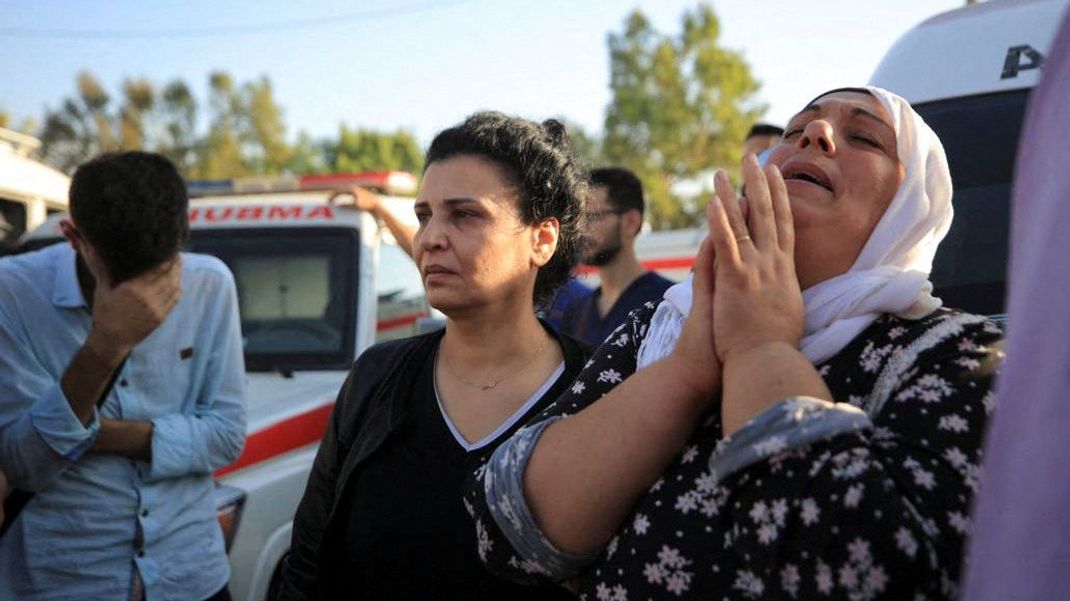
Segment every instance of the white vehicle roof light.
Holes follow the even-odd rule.
[[[264,176],[214,180],[195,180],[187,183],[189,197],[196,197],[258,193],[312,191],[342,189],[354,186],[360,186],[389,195],[408,196],[415,193],[418,183],[416,176],[410,173],[401,171],[376,171],[370,172],[333,174]]]

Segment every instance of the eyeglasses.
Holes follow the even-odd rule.
[[[609,215],[618,215],[624,212],[618,209],[604,209],[602,210],[593,211],[589,211],[586,213],[588,220],[599,220]]]

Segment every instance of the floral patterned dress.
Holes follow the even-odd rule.
[[[484,465],[470,479],[465,503],[474,518],[482,560],[494,572],[522,581],[574,576],[581,599],[607,601],[692,598],[715,599],[907,599],[916,601],[954,598],[959,580],[971,498],[976,492],[984,426],[995,402],[992,381],[1002,357],[1002,333],[993,321],[944,308],[922,320],[910,321],[886,314],[839,353],[818,367],[838,404],[811,413],[818,422],[835,420],[838,415],[858,415],[850,427],[838,427],[818,437],[796,437],[806,424],[757,431],[754,422],[807,420],[796,399],[788,399],[745,426],[730,439],[722,440],[719,405],[712,408],[685,446],[640,500],[603,551],[565,574],[554,566],[563,558],[519,554],[512,543],[518,536],[541,537],[544,547],[553,547],[536,528],[523,499],[490,497],[493,470]],[[631,315],[596,353],[570,389],[517,436],[585,408],[635,371],[636,354],[652,312],[650,306]],[[511,464],[507,448],[490,460],[522,472],[528,448],[512,449],[523,461]]]

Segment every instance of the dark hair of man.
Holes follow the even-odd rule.
[[[508,180],[518,189],[521,222],[530,225],[555,217],[559,224],[558,244],[554,256],[537,273],[534,294],[535,303],[545,303],[567,279],[579,260],[583,247],[583,215],[587,191],[586,178],[572,151],[569,138],[562,123],[552,119],[539,123],[494,112],[479,112],[470,116],[461,124],[442,131],[435,136],[426,154],[424,170],[432,163],[463,155],[473,155],[485,158],[500,166]]]
[[[778,126],[766,123],[755,123],[750,129],[745,139],[749,139],[756,136],[775,136],[779,137],[783,135],[784,129]]]
[[[642,185],[638,177],[630,170],[618,167],[608,167],[591,170],[589,177],[591,186],[605,186],[607,191],[607,200],[618,211],[623,212],[637,209],[642,217],[645,208]]]
[[[80,233],[101,257],[115,284],[140,275],[172,258],[188,237],[188,199],[186,187],[175,166],[167,159],[159,154],[131,151],[127,152],[103,154],[81,165],[72,178],[69,193],[69,207],[72,218]]]

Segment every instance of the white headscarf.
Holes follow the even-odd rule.
[[[937,136],[903,98],[878,87],[865,87],[890,114],[897,139],[897,152],[906,173],[901,185],[852,266],[847,272],[814,285],[802,292],[806,313],[801,352],[815,365],[835,355],[882,314],[889,313],[914,320],[929,315],[941,305],[941,301],[931,295],[932,285],[928,278],[939,243],[949,230],[953,216],[951,178],[943,147]],[[691,306],[692,280],[690,275],[687,280],[669,288],[654,315],[648,332],[639,350],[638,368],[666,357],[674,347]]]

